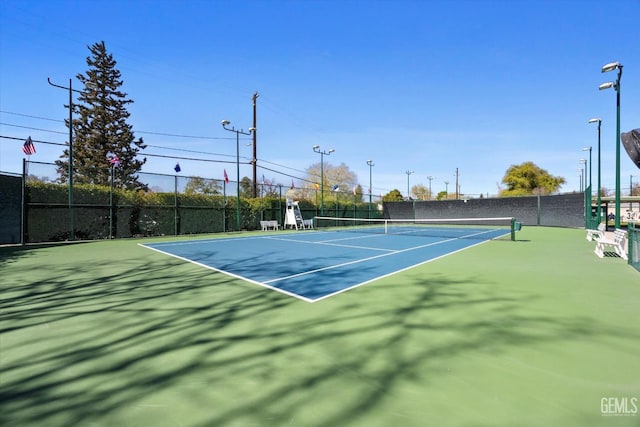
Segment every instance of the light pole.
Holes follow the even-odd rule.
[[[372,167],[375,166],[373,160],[367,160],[367,162],[366,162],[369,167],[369,176],[370,180],[369,187],[369,219],[371,219],[372,213]]]
[[[584,172],[583,175],[583,191],[586,192],[587,186],[587,174],[586,176],[587,170],[587,160],[585,159],[579,159],[579,163],[585,166],[581,166]]]
[[[588,162],[589,170],[589,181],[588,179],[589,185],[590,190],[592,186],[592,147],[590,146],[582,149],[582,151],[589,151],[589,158]],[[591,194],[589,194],[589,197],[591,197]],[[586,182],[586,177],[585,180]]]
[[[445,187],[445,199],[448,200],[448,187],[449,181],[444,181]]]
[[[634,175],[630,174],[630,186],[629,195],[632,196],[633,196],[633,177],[638,177],[638,175]],[[629,210],[632,211],[632,202],[630,202],[629,206]]]
[[[74,221],[73,202],[74,198],[73,193],[73,124],[73,92],[82,93],[81,91],[72,88],[72,79],[69,79],[69,87],[66,87],[52,83],[49,77],[47,82],[52,86],[69,91],[69,141],[68,182],[68,188],[69,224],[69,240],[75,240],[74,231]]]
[[[336,150],[330,149],[326,151],[321,150],[319,145],[314,145],[312,148],[314,152],[319,153],[321,157],[321,217],[324,213],[324,173],[323,158],[325,155],[329,155]]]
[[[431,181],[436,178],[433,176],[427,176],[427,178],[429,181],[429,200],[433,199],[432,198],[431,185]]]
[[[583,174],[583,184],[582,188],[583,194],[583,199],[584,207],[583,205],[584,211],[583,209],[585,220],[585,228],[588,228],[587,201],[587,164],[586,166],[587,160],[585,159],[580,159],[579,162],[582,165],[584,165],[582,169],[584,171]]]
[[[598,157],[597,180],[597,209],[598,225],[601,221],[601,126],[602,120],[599,118],[593,118],[589,119],[588,123],[598,123],[597,131],[598,139]]]
[[[414,173],[414,171],[407,170],[405,173],[407,174],[407,196],[410,200],[410,188],[409,179],[410,175]]]
[[[599,86],[599,90],[614,88],[617,94],[616,125],[616,178],[615,201],[615,228],[620,228],[620,158],[620,84],[623,66],[620,62],[612,62],[604,65],[602,68],[602,73],[618,70],[617,78],[615,82],[610,82],[604,83]]]
[[[579,180],[579,192],[583,192],[583,187],[582,189],[583,181],[583,170],[581,167],[579,170],[578,168],[579,176],[578,174]]]
[[[222,120],[221,123],[222,127],[226,130],[236,133],[236,137],[237,159],[236,163],[237,167],[237,182],[236,180],[237,188],[237,212],[236,216],[237,220],[237,230],[241,232],[241,213],[240,190],[240,183],[239,160],[239,134],[247,135],[251,135],[255,130],[254,126],[249,128],[248,132],[244,132],[242,129],[238,130],[233,127],[230,128],[226,127],[230,124],[230,120]]]
[[[585,195],[585,210],[586,224],[590,229],[591,223],[591,218],[592,216],[590,210],[592,202],[592,147],[590,146],[582,149],[582,151],[588,151],[589,153],[588,167],[589,171],[588,173],[589,175],[588,185],[589,191],[588,195]],[[586,190],[586,176],[585,178],[585,192]],[[586,174],[586,167],[585,172]]]

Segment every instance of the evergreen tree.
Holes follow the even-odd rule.
[[[85,74],[78,74],[77,78],[84,86],[77,103],[73,105],[74,117],[72,125],[74,133],[73,149],[74,165],[73,170],[75,183],[110,185],[112,169],[109,160],[117,156],[118,166],[113,169],[115,187],[130,189],[146,188],[146,185],[140,182],[137,175],[147,158],[137,159],[137,153],[146,147],[142,138],[136,140],[131,125],[126,122],[130,115],[126,108],[127,104],[133,103],[120,88],[124,84],[112,55],[107,53],[104,40],[89,47],[91,54],[86,60],[89,68]],[[56,163],[62,182],[66,182],[68,177],[69,152],[67,148]]]

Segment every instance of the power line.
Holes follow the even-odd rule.
[[[67,143],[59,143],[47,141],[32,139],[33,142],[37,142],[37,143],[53,145],[66,146],[69,144]],[[15,140],[24,141],[25,139],[26,138],[13,137],[0,135],[0,138]]]
[[[159,136],[164,136],[182,138],[216,140],[233,140],[236,138],[230,137],[197,136],[192,135],[176,134],[160,132],[144,131],[135,130],[134,133],[147,134]],[[49,118],[4,110],[0,110],[1,113],[23,117],[31,118],[50,121],[60,123],[64,123],[64,120]],[[36,128],[4,123],[0,123],[5,125],[25,128],[35,130],[57,133],[67,133],[65,132],[54,131]]]
[[[49,130],[40,128],[25,126],[12,124],[4,122],[0,122],[0,125],[8,126],[26,129],[39,131],[60,134],[67,134],[66,132]]]
[[[58,122],[63,122],[63,120],[50,118],[47,118],[39,116],[31,115],[20,113],[12,112],[4,110],[0,110],[0,113],[3,113],[18,116],[31,118],[49,121]]]
[[[136,154],[142,156],[164,158],[176,160],[183,160],[215,163],[236,164],[236,160],[205,159],[196,157],[192,157],[160,154],[141,151]],[[277,169],[259,165],[260,169],[298,180],[302,182],[313,184],[314,182],[300,176]],[[156,148],[201,154],[214,155],[224,157],[235,157],[235,156],[216,153],[203,152],[199,151],[170,148],[152,145],[147,146]],[[282,168],[305,174],[307,172],[276,163],[261,159],[257,159],[258,162],[273,165]],[[32,139],[34,143],[62,146],[68,146],[68,143],[59,143],[48,141]],[[24,141],[25,138],[0,135],[0,139],[8,139],[18,141]],[[248,165],[252,164],[251,159],[244,157],[246,161],[239,164]]]

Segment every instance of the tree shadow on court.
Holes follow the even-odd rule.
[[[0,302],[0,330],[3,335],[0,392],[2,425],[41,425],[44,419],[48,426],[92,425],[167,425],[204,426],[265,425],[344,426],[364,420],[408,385],[427,387],[445,372],[449,360],[476,352],[498,353],[514,347],[580,340],[596,336],[629,335],[627,331],[594,324],[593,319],[533,314],[524,308],[536,296],[528,293],[502,295],[475,275],[454,279],[438,275],[421,275],[415,271],[388,278],[317,303],[311,304],[159,254],[145,253],[134,258],[102,257],[98,254],[59,265],[41,260],[47,276],[31,282],[12,276]],[[404,419],[404,425],[419,425],[424,419]],[[337,272],[331,279],[341,280]]]

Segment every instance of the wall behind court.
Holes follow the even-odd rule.
[[[506,217],[514,217],[525,225],[533,225],[567,227],[585,227],[584,208],[584,195],[580,193],[562,194],[563,195],[484,198],[461,200],[408,201],[398,202],[386,202],[384,206],[386,219],[428,219]]]

